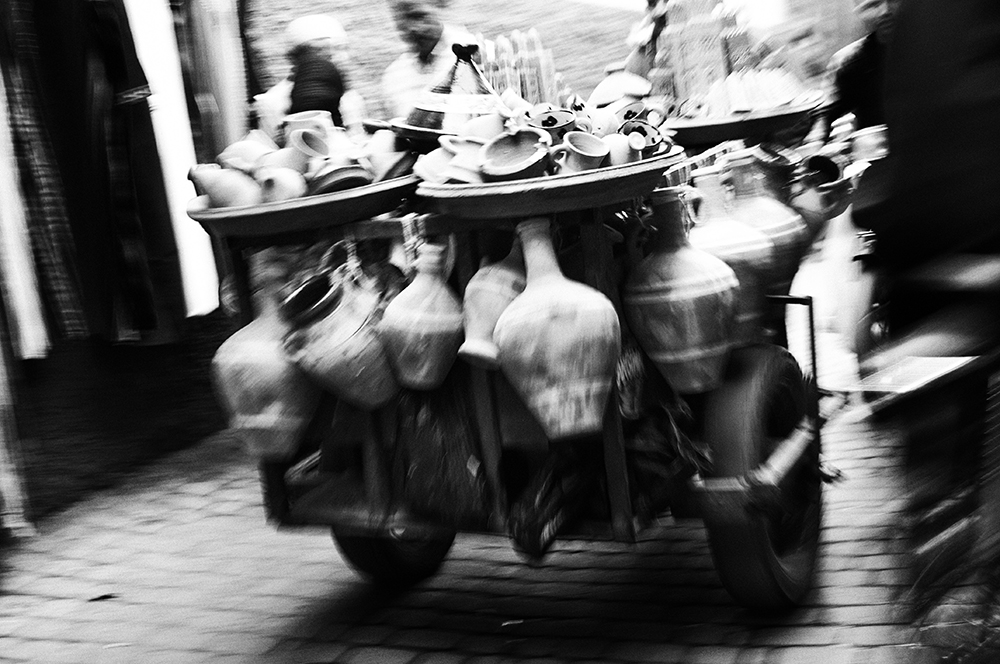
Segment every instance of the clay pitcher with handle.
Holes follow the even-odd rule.
[[[465,339],[458,351],[460,357],[471,364],[490,370],[499,369],[498,350],[493,337],[497,320],[510,303],[524,290],[526,283],[523,255],[519,242],[516,238],[509,254],[499,262],[481,267],[472,277],[466,287],[463,300],[463,315]]]
[[[494,334],[501,370],[540,424],[550,441],[600,433],[621,349],[620,323],[612,302],[596,289],[566,278],[559,268],[550,233],[550,221],[545,218],[532,218],[518,224],[517,233],[523,249],[527,278],[525,290],[505,309],[496,323]]]
[[[231,432],[240,439],[249,454],[255,458],[272,461],[280,461],[293,457],[318,405],[322,390],[285,356],[283,339],[289,328],[279,316],[273,286],[266,285],[255,295],[254,302],[258,311],[255,319],[234,333],[219,346],[211,362],[211,376],[215,394],[227,417]]]
[[[387,305],[379,327],[379,332],[400,386],[416,390],[433,390],[441,385],[454,363],[463,337],[462,305],[445,280],[445,245],[426,243],[419,246],[415,278]]]
[[[310,377],[339,398],[364,410],[373,410],[384,406],[398,394],[399,386],[394,377],[376,327],[381,295],[359,284],[356,278],[339,267],[333,274],[324,272],[311,277],[282,302],[281,315],[293,325],[284,342],[285,353]]]

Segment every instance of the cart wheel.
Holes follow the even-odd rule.
[[[743,606],[776,609],[790,607],[800,602],[811,586],[818,544],[822,495],[819,465],[819,439],[817,435],[805,460],[794,469],[780,508],[765,511],[752,508],[738,514],[706,511],[705,521],[714,562],[723,584],[732,596]],[[761,345],[738,349],[732,356],[723,385],[708,395],[704,420],[705,437],[713,452],[713,477],[741,476],[760,465],[783,438],[790,434],[806,412],[808,389],[794,357],[782,347]]]
[[[455,532],[421,538],[402,537],[393,534],[383,535],[359,535],[340,533],[333,529],[332,534],[338,549],[350,565],[361,574],[376,584],[389,587],[406,587],[431,576],[437,571],[450,550],[455,538]]]

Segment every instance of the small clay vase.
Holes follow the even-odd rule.
[[[621,346],[621,334],[618,316],[611,301],[596,289],[566,278],[559,268],[550,233],[550,221],[545,218],[532,218],[518,224],[517,231],[524,254],[527,278],[525,290],[501,313],[494,330],[500,368],[551,441],[596,434],[602,430],[603,418],[614,379]]]
[[[417,390],[433,390],[441,385],[455,361],[463,336],[462,305],[445,280],[444,256],[447,246],[425,243],[419,247],[415,278],[386,307],[378,330],[399,384],[406,388]]]
[[[290,168],[273,166],[259,169],[255,172],[255,177],[261,188],[262,199],[264,203],[281,201],[299,198],[305,195],[307,191],[307,185],[305,179],[301,173]]]
[[[490,370],[499,369],[498,349],[493,337],[497,320],[510,303],[526,288],[525,268],[520,243],[515,239],[509,254],[499,262],[481,267],[471,278],[466,287],[463,300],[463,314],[465,339],[458,351],[460,357],[471,364]]]
[[[339,398],[364,410],[373,410],[384,406],[398,393],[399,389],[376,328],[381,299],[380,294],[362,287],[344,269],[331,273],[323,272],[311,278],[284,300],[281,307],[282,316],[291,323],[292,329],[285,338],[284,348],[289,357],[308,375]]]
[[[236,207],[260,204],[264,198],[260,185],[250,176],[239,170],[228,168],[223,168],[214,164],[201,164],[191,168],[188,173],[188,177],[193,183],[197,192],[201,195],[207,195],[210,208]]]
[[[230,429],[242,442],[250,456],[271,461],[286,460],[295,454],[318,404],[321,391],[285,354],[282,343],[289,326],[279,317],[273,289],[265,288],[254,297],[259,311],[255,319],[225,340],[216,351],[211,364],[211,377],[216,397],[227,417]]]
[[[625,316],[637,340],[663,376],[677,391],[685,394],[707,392],[720,383],[733,342],[732,329],[736,308],[738,282],[734,271],[720,259],[690,245],[687,236],[687,217],[680,187],[655,189],[650,198],[656,232],[650,252],[629,274],[625,284],[623,298]]]

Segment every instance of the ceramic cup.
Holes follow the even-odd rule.
[[[608,165],[616,166],[639,161],[642,157],[642,152],[645,147],[645,137],[636,132],[627,135],[616,133],[606,135],[602,139],[608,148]]]
[[[496,137],[484,145],[479,154],[479,159],[483,180],[487,182],[505,181],[544,176],[549,162],[550,136],[546,131],[530,127],[521,127],[506,132]]]
[[[331,112],[322,110],[308,110],[290,114],[285,116],[283,122],[283,132],[286,144],[288,143],[292,135],[296,130],[303,129],[313,129],[324,135],[330,134],[335,127],[333,122]]]
[[[628,136],[632,134],[636,133],[642,136],[645,144],[642,150],[643,157],[648,157],[658,152],[663,145],[666,139],[664,135],[655,127],[651,124],[643,120],[637,120],[633,119],[625,122],[620,126],[617,133]]]
[[[609,153],[609,146],[600,138],[584,131],[571,131],[566,134],[563,142],[551,149],[549,153],[555,169],[558,173],[574,173],[589,170],[600,167]]]
[[[261,156],[255,163],[255,171],[259,169],[276,167],[292,169],[300,173],[304,173],[308,170],[309,164],[309,155],[302,151],[290,146],[269,152]]]
[[[591,122],[591,132],[595,135],[601,137],[615,133],[618,129],[620,124],[613,110],[607,107],[601,108],[594,108],[590,110],[589,115]]]
[[[550,136],[552,145],[561,143],[567,133],[576,129],[576,115],[568,109],[553,109],[541,110],[545,106],[536,106],[528,116],[527,122],[528,126],[547,132]]]

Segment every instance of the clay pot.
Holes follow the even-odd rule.
[[[549,164],[550,135],[544,131],[528,127],[521,127],[503,133],[486,143],[481,149],[479,156],[483,180],[487,182],[507,181],[541,176],[545,174]]]
[[[519,224],[516,230],[523,249],[527,276],[526,288],[500,315],[494,330],[500,368],[540,424],[549,440],[554,440],[599,433],[616,369],[621,341],[619,320],[611,301],[597,290],[566,278],[559,269],[550,234],[550,222],[544,218],[532,218]]]
[[[255,173],[255,178],[260,185],[261,189],[262,202],[273,202],[299,198],[306,194],[307,186],[305,179],[299,171],[290,168],[274,166],[257,169]]]
[[[509,254],[499,262],[481,267],[473,276],[466,286],[463,302],[463,317],[465,333],[465,340],[458,350],[459,356],[471,364],[492,370],[499,369],[498,349],[493,337],[497,320],[510,303],[524,290],[526,283],[523,256],[519,242],[515,240]]]
[[[708,168],[694,171],[695,186],[701,197],[697,224],[688,232],[691,246],[704,250],[722,260],[733,269],[739,283],[733,337],[738,345],[760,340],[765,303],[765,290],[767,279],[773,268],[773,244],[763,232],[733,218],[728,212],[726,202],[726,193],[721,183],[718,169]]]
[[[214,208],[247,206],[261,203],[263,196],[260,185],[250,176],[241,171],[233,169],[220,167],[214,164],[205,164],[192,167],[188,173],[188,177],[193,183],[197,192],[201,195],[207,195],[210,207]]]
[[[734,271],[720,259],[690,245],[686,233],[686,213],[681,188],[655,189],[650,198],[657,233],[652,242],[651,251],[630,273],[624,286],[623,299],[625,316],[637,340],[663,376],[681,393],[702,393],[719,385],[733,342],[732,330],[736,307],[738,282]]]
[[[400,386],[416,390],[433,390],[441,385],[455,361],[463,335],[462,307],[457,297],[445,281],[444,262],[445,246],[426,243],[420,246],[416,264],[417,272],[412,282],[399,293],[385,309],[379,328],[379,332]]]
[[[386,405],[398,392],[398,386],[376,328],[380,299],[379,294],[359,286],[345,271],[340,270],[331,274],[324,272],[313,277],[286,298],[281,307],[282,316],[291,322],[293,328],[285,338],[284,348],[289,357],[308,375],[339,398],[362,409],[373,410]]]
[[[259,130],[252,130],[241,139],[230,144],[217,156],[217,162],[224,167],[239,170],[248,174],[252,172],[258,161],[266,155],[277,150],[278,146],[273,142],[267,134]]]
[[[248,453],[257,458],[278,461],[287,459],[294,455],[319,402],[321,391],[286,355],[283,348],[283,339],[288,330],[286,323],[279,317],[276,302],[269,290],[257,297],[259,312],[255,319],[232,335],[218,347],[211,364],[211,376],[216,396],[228,419],[230,429],[243,443]]]
[[[751,151],[728,154],[723,167],[723,176],[731,184],[734,195],[730,212],[733,217],[763,232],[772,242],[774,249],[773,268],[769,276],[767,293],[786,296],[806,250],[809,233],[807,225],[801,215],[769,194],[765,181],[765,175],[757,165]]]

